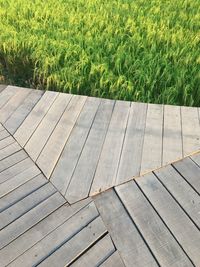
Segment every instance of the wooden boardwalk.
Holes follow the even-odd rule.
[[[0,91],[0,266],[76,266],[85,267],[101,266],[172,267],[200,266],[200,151],[200,132],[199,109],[193,108],[136,103],[109,100],[51,92],[45,92],[22,88],[1,86]]]
[[[52,92],[45,92],[9,86],[0,93],[0,121],[25,150],[46,176],[66,198],[69,203],[74,203],[82,199],[113,187],[145,173],[177,160],[200,149],[200,126],[199,109],[195,108],[148,104],[109,100]]]

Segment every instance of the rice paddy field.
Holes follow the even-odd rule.
[[[78,0],[34,0],[30,1],[24,0],[0,0],[0,82],[22,86],[38,88],[117,99],[196,106],[200,106],[200,2],[196,0]]]

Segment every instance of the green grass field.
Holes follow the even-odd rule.
[[[117,99],[196,106],[200,106],[200,4],[198,0],[94,0],[34,0],[30,1],[24,0],[0,0],[0,81],[22,86],[33,87]]]

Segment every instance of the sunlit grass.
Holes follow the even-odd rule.
[[[193,0],[134,0],[87,0],[56,0],[34,0],[30,1],[20,0],[0,0],[0,76],[4,76],[6,81],[17,85],[34,87],[110,98],[160,103],[200,106],[200,6],[199,1]]]

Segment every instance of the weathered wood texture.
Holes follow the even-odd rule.
[[[67,94],[8,86],[0,90],[0,121],[10,133],[14,134],[15,138],[39,167],[44,174],[67,199],[70,203],[74,203],[86,197],[91,196],[127,181],[179,159],[200,149],[200,117],[198,108],[138,103],[122,101],[117,101]],[[0,140],[7,139],[8,133],[0,127]],[[8,138],[2,145],[6,148],[6,141],[10,145],[10,149],[14,146]]]
[[[165,105],[164,108],[164,116],[163,137],[163,153],[162,164],[164,165],[168,164],[172,162],[176,159],[181,159],[183,156],[183,148],[182,150],[183,144],[182,136],[181,115],[181,108],[177,106],[173,106]]]
[[[196,152],[194,151],[200,150],[200,135],[199,137],[200,130],[200,126],[198,110],[197,108],[187,107],[181,107],[182,125],[183,146],[183,152],[184,156],[188,155],[192,152]]]
[[[8,133],[9,136],[0,141],[0,266],[33,266],[38,264],[48,266],[63,266],[71,264],[75,266],[90,266],[99,265],[105,262],[112,254],[117,251],[94,203],[91,198],[79,202],[70,207],[65,199],[41,172],[37,166],[17,143],[13,137],[2,126],[2,130]],[[12,150],[10,143],[14,145]],[[5,142],[8,138],[10,140]]]
[[[61,153],[61,160],[54,171],[52,180],[57,181],[57,186],[61,188],[58,177],[69,175],[69,180],[61,194],[44,175],[35,163],[4,127],[0,123],[0,259],[0,266],[83,266],[109,266],[114,267],[135,266],[198,267],[200,263],[200,219],[199,215],[200,191],[200,153],[186,158],[125,183],[91,198],[87,198],[91,186],[100,184],[96,177],[101,178],[100,173],[106,174],[106,161],[110,162],[111,169],[108,173],[107,179],[102,179],[105,190],[112,184],[119,168],[119,160],[126,133],[129,117],[129,105],[122,102],[116,103],[112,101],[84,98],[80,111],[73,113],[74,118],[71,126],[67,126],[70,132],[69,137],[65,137],[72,146],[66,144]],[[64,115],[73,96],[58,95],[49,110],[59,108]],[[54,114],[47,112],[40,124],[43,130],[43,125],[49,125],[45,127],[48,141],[60,121],[58,117],[54,117],[54,124],[50,125],[49,119]],[[62,195],[67,196],[72,188],[76,199],[86,198],[70,206]],[[70,153],[77,163],[69,171],[65,173],[64,163]],[[93,148],[94,154],[90,154],[90,148],[96,141],[100,130],[101,134],[97,149]],[[120,124],[121,129],[120,133],[116,133],[118,116],[123,119]],[[42,149],[43,145],[47,140],[43,136],[38,144],[38,149]],[[109,152],[114,153],[114,160],[106,158]],[[73,176],[79,163],[79,175]],[[95,164],[95,171],[90,167],[89,163]],[[85,184],[83,179],[86,175],[88,170],[88,177]],[[32,135],[36,134],[40,126],[37,126]],[[86,145],[86,155],[82,154]],[[101,170],[97,177],[98,168]],[[74,155],[72,148],[76,148]],[[73,187],[69,187],[73,180]],[[81,98],[76,98],[78,103]],[[121,105],[126,108],[121,110]],[[100,121],[105,116],[106,120]],[[84,128],[81,123],[83,118]],[[76,137],[80,142],[76,143]],[[116,145],[118,138],[120,142]],[[35,154],[38,150],[33,150]]]
[[[154,255],[161,266],[192,266],[192,264],[184,252],[166,226],[149,202],[145,197],[134,181],[132,181],[117,187],[117,192],[121,200],[127,209],[132,219],[137,226],[144,239],[145,239],[151,250]],[[173,252],[176,251],[176,254]]]
[[[119,199],[116,194],[113,190],[102,193],[95,197],[95,203],[106,226],[112,238],[114,243],[122,258],[126,266],[158,266],[152,255],[141,236],[136,227],[127,213]]]
[[[0,93],[8,86],[6,85],[0,84]]]
[[[200,260],[200,233],[198,228],[187,214],[184,209],[181,205],[176,198],[176,195],[172,196],[169,192],[156,177],[153,173],[151,173],[137,179],[136,181],[139,186],[150,202],[154,208],[170,230],[173,235],[181,246],[187,255],[196,266],[199,266]]]

